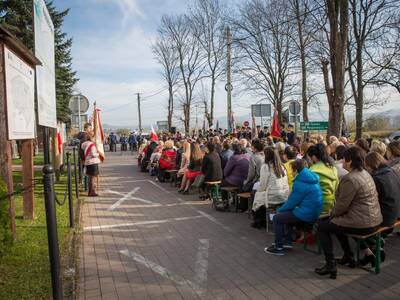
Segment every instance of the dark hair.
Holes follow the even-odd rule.
[[[380,168],[388,166],[387,162],[384,157],[380,154],[376,152],[372,151],[373,152],[368,153],[365,158],[365,163],[370,169],[375,170],[379,169]]]
[[[336,147],[336,151],[335,152],[336,156],[336,160],[340,160],[344,158],[344,156],[343,156],[346,149],[346,146],[342,145],[340,145]]]
[[[351,162],[351,167],[360,171],[364,169],[365,157],[365,151],[359,147],[357,146],[353,146],[345,150],[344,154],[344,158],[346,162],[352,161]]]
[[[232,149],[234,153],[234,155],[236,155],[245,154],[246,152],[245,148],[238,143],[233,143],[232,145]]]
[[[289,146],[285,148],[284,153],[287,157],[290,160],[295,159],[297,155],[297,150],[296,148],[292,146]]]
[[[367,140],[362,138],[360,139],[358,139],[355,143],[355,145],[359,147],[360,148],[366,152],[364,153],[368,153],[369,151],[370,146]]]
[[[84,126],[84,130],[85,130],[90,127],[92,127],[92,124],[90,123],[85,123]]]
[[[268,147],[264,149],[265,159],[265,163],[270,166],[272,165],[273,170],[276,176],[279,178],[285,177],[284,167],[282,163],[280,158],[279,153],[275,148],[271,147]]]
[[[231,142],[229,140],[225,140],[223,143],[223,149],[226,150],[230,149],[231,147]]]
[[[318,160],[322,162],[326,165],[332,167],[332,164],[330,160],[329,161],[329,157],[324,145],[322,144],[317,144],[312,146],[308,149],[307,154],[310,157],[308,158],[312,158],[312,156],[315,156]]]
[[[291,123],[290,125],[289,123],[288,128],[294,128],[294,127]]]
[[[308,164],[306,160],[302,159],[295,159],[291,164],[292,169],[298,173],[300,173],[303,169],[308,168]]]
[[[254,139],[252,142],[252,147],[256,149],[258,151],[263,151],[264,147],[264,146],[263,142],[259,139]]]
[[[398,140],[394,140],[388,145],[388,149],[392,155],[392,156],[396,157],[400,157],[400,141]]]
[[[206,145],[206,146],[210,153],[211,152],[215,150],[215,144],[214,144],[210,142],[209,141]]]

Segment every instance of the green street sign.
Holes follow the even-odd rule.
[[[300,122],[300,130],[305,131],[326,131],[328,128],[328,122],[326,121],[319,121],[315,122]]]

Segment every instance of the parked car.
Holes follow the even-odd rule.
[[[389,140],[391,141],[396,140],[400,140],[400,131],[396,131],[394,132],[389,136]]]

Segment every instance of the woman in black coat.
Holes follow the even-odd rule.
[[[369,152],[365,159],[366,169],[371,173],[377,189],[381,211],[383,218],[382,227],[391,227],[397,220],[400,216],[400,179],[392,168],[390,168],[383,156],[376,152]],[[365,256],[360,262],[362,265],[366,265],[370,262],[373,267],[375,260],[373,252],[369,249],[375,247],[375,241],[373,237],[372,239],[367,239],[366,242],[369,247],[366,249]],[[394,230],[390,229],[381,234],[384,238]],[[381,260],[384,261],[385,257],[385,253],[382,248],[381,253]]]
[[[206,148],[208,153],[204,156],[202,168],[202,172],[205,176],[204,182],[211,181],[217,181],[221,180],[223,175],[222,173],[221,160],[219,155],[216,151],[215,148],[215,144],[211,143],[207,143]]]

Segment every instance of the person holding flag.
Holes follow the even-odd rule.
[[[105,159],[104,150],[104,134],[101,122],[100,115],[100,109],[96,109],[96,102],[94,106],[93,116],[91,120],[91,127],[93,131],[89,131],[85,133],[82,139],[81,149],[83,153],[83,160],[86,170],[86,174],[89,179],[89,187],[88,196],[93,197],[98,196],[96,189],[96,185],[94,180],[97,179],[97,185],[98,187],[99,164]]]

